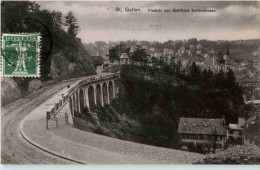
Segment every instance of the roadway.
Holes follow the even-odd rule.
[[[170,149],[157,147],[130,142],[104,136],[80,130],[68,125],[61,128],[46,130],[42,119],[38,120],[36,118],[42,115],[38,109],[45,103],[50,101],[66,87],[82,78],[78,78],[56,83],[39,90],[24,98],[2,108],[1,143],[2,143],[1,154],[1,164],[73,164],[78,163],[71,160],[80,160],[78,159],[64,159],[63,152],[67,153],[74,158],[80,158],[84,161],[78,161],[78,162],[90,164],[143,164],[170,164],[191,163],[194,158],[201,158],[200,154],[193,153]],[[30,136],[33,141],[47,148],[52,151],[62,152],[56,156],[47,152],[42,148],[40,149],[27,141],[20,133],[20,125],[26,120],[27,124],[23,126],[26,134]]]
[[[75,162],[71,162],[67,160],[54,156],[35,147],[26,141],[21,135],[19,131],[19,125],[22,120],[34,109],[42,103],[54,95],[63,88],[76,82],[79,78],[73,79],[67,81],[63,81],[50,85],[49,86],[39,90],[24,98],[23,99],[8,105],[2,108],[1,125],[1,163],[4,164],[71,164],[71,163],[75,164]]]

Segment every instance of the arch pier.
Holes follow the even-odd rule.
[[[63,94],[61,99],[51,107],[47,113],[47,122],[53,118],[56,118],[58,114],[63,114],[68,113],[69,117],[69,122],[73,124],[73,119],[76,112],[80,113],[87,108],[90,112],[94,106],[99,105],[103,106],[107,103],[109,105],[112,100],[116,97],[118,90],[118,82],[120,74],[118,73],[112,73],[110,74],[102,75],[90,76],[75,83],[70,87],[68,87],[68,90]]]

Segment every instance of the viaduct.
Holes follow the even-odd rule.
[[[100,105],[104,106],[105,104],[109,104],[116,96],[118,92],[118,82],[120,74],[118,73],[112,73],[108,74],[104,74],[90,77],[80,80],[74,84],[67,88],[60,98],[56,102],[49,106],[47,113],[47,121],[55,118],[59,115],[64,115],[64,113],[68,113],[69,118],[69,122],[73,124],[73,119],[76,112],[81,113],[83,109],[87,107],[90,112],[95,105]]]

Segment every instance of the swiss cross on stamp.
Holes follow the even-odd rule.
[[[40,75],[40,39],[41,39],[40,35],[36,34],[3,34],[2,37],[2,70],[3,76],[14,77],[39,77]]]

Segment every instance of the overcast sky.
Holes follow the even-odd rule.
[[[61,11],[64,15],[71,10],[76,17],[79,25],[81,29],[78,36],[84,42],[88,43],[98,41],[111,41],[134,40],[162,41],[195,38],[202,39],[218,40],[253,39],[260,38],[260,2],[224,2],[222,1],[216,2],[158,2],[154,1],[150,2],[146,1],[142,2],[81,2],[38,2],[41,6],[42,9]],[[154,13],[148,12],[148,9],[174,9],[214,9],[218,12],[197,12],[199,13],[191,12],[187,13],[181,12],[177,13],[171,12]],[[125,7],[132,8],[137,8],[141,9],[141,12],[125,12]],[[116,12],[117,7],[122,9],[122,12]]]

